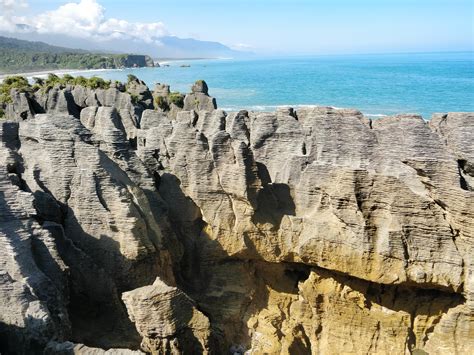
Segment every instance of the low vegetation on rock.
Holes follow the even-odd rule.
[[[32,90],[32,88],[27,79],[21,76],[11,76],[4,79],[0,84],[0,105],[10,103],[12,102],[11,91],[13,88],[19,92],[28,92]]]
[[[171,92],[168,97],[170,102],[181,108],[184,106],[184,95],[178,92]]]
[[[40,90],[44,92],[47,92],[57,85],[60,88],[64,88],[69,85],[76,86],[80,86],[92,89],[107,89],[111,87],[111,81],[102,79],[102,78],[95,76],[88,78],[81,76],[74,77],[68,74],[61,76],[51,73],[45,79],[37,77],[33,78],[33,86],[24,76],[11,76],[7,77],[2,81],[0,83],[0,105],[4,105],[12,102],[11,93],[13,89],[20,93],[32,93]]]
[[[139,80],[136,76],[132,74],[128,74],[127,77],[127,84],[129,84],[133,82],[135,82]]]
[[[164,111],[170,110],[169,109],[169,105],[165,96],[155,96],[154,98],[155,108],[158,108]]]
[[[48,99],[48,93],[53,89],[62,96],[67,92],[77,89],[103,90],[114,89],[129,96],[123,102],[129,102],[139,110],[148,109],[161,110],[165,112],[172,111],[176,114],[176,110],[201,109],[201,100],[207,104],[202,107],[215,108],[215,100],[206,94],[193,92],[188,95],[193,97],[186,102],[187,96],[179,92],[169,92],[169,86],[160,87],[159,91],[150,92],[145,83],[132,74],[128,75],[126,83],[108,80],[95,76],[88,78],[81,76],[75,77],[69,74],[59,75],[51,73],[44,77],[33,77],[30,83],[25,77],[19,76],[6,77],[0,84],[0,108],[2,117],[13,116],[21,112],[24,119],[33,115],[30,105],[40,105],[47,104],[48,107],[56,105],[59,99],[55,94]],[[105,105],[110,105],[109,101],[117,95],[109,91],[110,99],[103,98]],[[77,104],[64,102],[65,105],[77,106]],[[194,85],[207,86],[201,82]],[[32,99],[35,103],[28,104]],[[7,106],[15,109],[10,111]],[[91,101],[97,101],[96,97]],[[66,101],[71,100],[64,97]]]
[[[100,105],[110,106],[119,96],[123,98],[122,105],[129,103],[140,112],[145,109],[153,109],[168,112],[174,117],[180,110],[213,110],[217,108],[215,99],[209,96],[207,85],[202,79],[198,81],[191,87],[191,93],[185,95],[177,91],[171,92],[168,85],[157,84],[153,93],[149,90],[145,83],[132,74],[128,75],[126,83],[108,80],[95,76],[88,78],[81,76],[75,77],[69,74],[59,75],[51,73],[44,77],[34,77],[30,82],[23,76],[13,76],[5,78],[0,84],[0,103],[1,115],[7,119],[19,116],[26,119],[34,114],[30,106],[38,106],[54,107],[58,104],[74,107],[79,105],[71,100],[71,92],[77,90],[84,92],[80,89],[98,90],[100,98],[90,97],[91,102],[104,102]],[[119,95],[108,89],[113,89],[128,96],[128,98]],[[51,90],[55,90],[55,94],[49,95]]]

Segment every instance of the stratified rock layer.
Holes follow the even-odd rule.
[[[161,354],[165,353],[178,354],[184,351],[191,353],[209,353],[210,324],[209,319],[196,309],[190,299],[181,291],[177,288],[168,286],[158,278],[153,284],[124,293],[122,297],[127,307],[131,320],[135,322],[138,331],[143,336],[142,349],[153,354]]]
[[[436,114],[429,123],[418,116],[402,115],[370,121],[357,111],[326,108],[281,109],[273,113],[228,113],[217,109],[205,83],[197,82],[181,107],[168,104],[169,87],[161,85],[152,94],[139,80],[129,85],[134,97],[115,88],[94,91],[80,87],[54,88],[46,96],[19,96],[7,113],[17,121],[0,123],[0,352],[91,353],[120,353],[126,350],[159,354],[215,353],[294,354],[388,353],[471,354],[474,350],[474,113]]]

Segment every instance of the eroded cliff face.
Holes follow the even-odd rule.
[[[55,88],[44,96],[19,94],[8,110],[11,121],[0,123],[0,339],[2,353],[104,353],[130,353],[175,354],[208,353],[296,354],[387,353],[471,354],[474,349],[474,113],[436,114],[429,123],[411,114],[370,121],[357,111],[326,108],[282,109],[272,113],[227,113],[217,109],[205,83],[197,82],[181,107],[168,98],[169,88],[161,85],[152,93],[139,82],[135,83],[137,100],[115,88],[94,91],[78,87]]]

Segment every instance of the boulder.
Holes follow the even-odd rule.
[[[137,103],[139,102],[144,109],[148,109],[153,108],[153,98],[152,94],[144,82],[140,80],[136,79],[131,81],[127,83],[126,88],[127,88],[127,92],[131,94],[134,99]]]
[[[153,96],[163,96],[165,97],[169,95],[170,93],[170,87],[169,85],[157,83],[155,86],[153,93]]]
[[[16,121],[20,121],[28,119],[33,117],[34,113],[32,105],[30,101],[29,94],[16,91],[15,89],[12,89],[11,94],[12,102],[6,105],[5,114],[5,119],[10,120]]]
[[[197,80],[193,85],[191,90],[194,94],[198,93],[202,93],[203,94],[208,95],[208,87],[207,83],[203,80]]]
[[[211,332],[209,319],[195,308],[192,301],[181,291],[175,287],[170,287],[157,278],[153,284],[123,294],[122,298],[127,307],[130,318],[135,324],[139,333],[143,336],[142,349],[152,354],[181,354],[185,353],[202,354],[209,354],[209,343]]]
[[[192,87],[192,92],[186,95],[184,99],[184,105],[183,109],[186,111],[192,110],[199,111],[211,111],[217,109],[216,100],[208,95],[208,89],[207,84],[202,80],[198,80]]]

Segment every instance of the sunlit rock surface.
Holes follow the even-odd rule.
[[[180,105],[169,98],[169,87],[161,85],[151,92],[139,80],[133,85],[134,96],[117,88],[96,91],[79,87],[54,88],[44,96],[18,95],[7,111],[10,121],[0,121],[0,353],[131,353],[174,354],[207,353],[297,354],[386,353],[472,354],[474,343],[474,113],[436,114],[430,122],[412,114],[369,120],[356,110],[325,108],[280,109],[271,113],[240,112],[231,114],[218,109],[204,82],[198,81]]]

